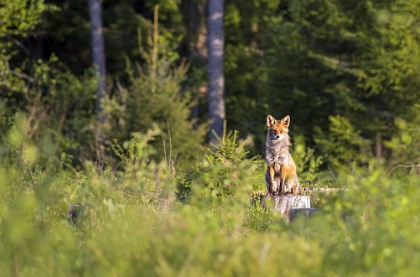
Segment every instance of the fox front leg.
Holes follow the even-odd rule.
[[[271,187],[271,193],[274,194],[275,194],[278,189],[275,182],[275,167],[272,163],[272,165],[269,165],[269,175]]]
[[[286,194],[287,193],[286,182],[285,183],[286,175],[286,169],[284,165],[283,164],[280,168],[280,191],[282,195]]]

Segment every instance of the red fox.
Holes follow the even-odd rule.
[[[268,192],[269,194],[276,195],[281,195],[289,193],[298,194],[300,190],[300,187],[296,172],[296,166],[294,161],[289,152],[290,140],[288,133],[288,128],[290,124],[290,116],[286,116],[278,122],[273,116],[269,115],[267,117],[267,123],[268,129],[266,141],[266,159],[267,165],[266,178],[265,176]]]

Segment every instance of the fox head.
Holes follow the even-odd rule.
[[[287,137],[288,132],[288,128],[290,124],[290,116],[288,115],[279,121],[276,120],[273,116],[269,115],[267,116],[268,136],[271,140],[282,140],[286,137]]]

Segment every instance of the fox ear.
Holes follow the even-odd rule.
[[[267,118],[267,126],[270,127],[275,125],[276,123],[276,121],[274,117],[270,115],[268,115]]]
[[[281,121],[281,124],[285,126],[287,128],[289,127],[290,123],[290,116],[289,115],[285,116]]]

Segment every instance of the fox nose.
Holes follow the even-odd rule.
[[[278,135],[276,135],[276,138],[279,139],[281,137]]]

